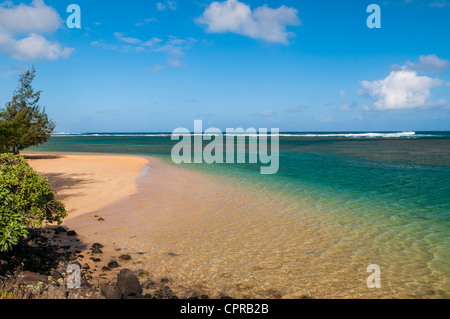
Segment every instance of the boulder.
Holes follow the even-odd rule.
[[[108,267],[111,268],[111,269],[120,267],[119,263],[116,261],[112,261],[108,263]]]
[[[134,288],[130,287],[127,287],[123,293],[123,299],[144,299],[145,297],[140,293],[136,292]]]
[[[37,282],[48,283],[48,278],[47,276],[32,272],[28,271],[21,271],[16,275],[17,281],[19,284],[22,283]]]
[[[122,297],[122,292],[118,286],[117,284],[110,285],[106,285],[106,284],[101,287],[101,292],[103,296],[107,299],[121,299]]]
[[[128,293],[134,293],[137,295],[141,295],[142,293],[142,288],[141,286],[138,278],[130,269],[124,268],[119,272],[117,282],[118,286],[122,292],[123,293],[124,293],[126,289]]]

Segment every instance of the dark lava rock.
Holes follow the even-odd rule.
[[[103,252],[98,248],[93,248],[92,251],[93,254],[102,254]]]
[[[171,257],[174,257],[179,255],[172,252],[169,252],[167,255]]]
[[[143,285],[145,289],[149,289],[152,288],[157,285],[156,282],[155,282],[150,279],[146,281]]]
[[[99,262],[102,260],[99,258],[90,257],[92,258],[89,258],[95,262]]]
[[[75,236],[78,234],[73,230],[69,230],[71,231],[67,231],[67,235],[70,236]]]
[[[120,255],[119,258],[121,260],[128,261],[126,260],[131,260],[131,256],[127,254],[122,254],[124,255]]]
[[[54,270],[51,274],[53,280],[56,281],[60,279],[64,279],[63,278],[62,274],[58,271]]]
[[[58,234],[63,233],[68,231],[63,227],[63,226],[59,226],[54,230],[55,232],[55,234]]]
[[[18,283],[38,282],[48,283],[48,278],[47,276],[32,272],[28,271],[20,271],[16,276]]]
[[[167,278],[162,278],[160,281],[163,283],[168,283],[169,281],[169,279]]]
[[[128,293],[134,292],[137,296],[142,294],[142,288],[141,286],[138,278],[130,269],[124,268],[119,272],[118,276],[117,283],[120,289],[123,293],[124,293],[126,289]]]
[[[115,284],[111,285],[106,285],[106,284],[101,287],[101,292],[103,296],[107,299],[121,299],[122,297],[122,292],[119,287]]]
[[[101,244],[99,243],[95,243],[91,246],[94,250],[95,248],[99,249],[105,247]]]
[[[153,297],[156,299],[176,299],[179,297],[174,296],[173,292],[170,287],[167,286],[163,288],[156,291]]]
[[[119,263],[116,261],[112,261],[108,263],[108,267],[111,268],[116,268],[120,267]]]
[[[143,299],[145,298],[141,293],[137,292],[131,287],[127,287],[123,293],[123,299]]]
[[[102,271],[109,271],[112,269],[110,267],[104,266],[102,267]]]
[[[105,220],[101,217],[97,219],[99,220],[97,221],[103,221]]]

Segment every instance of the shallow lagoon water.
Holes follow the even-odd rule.
[[[358,135],[343,132],[331,134],[293,133],[280,135],[280,169],[276,175],[259,175],[260,164],[186,164],[176,167],[190,178],[178,185],[171,184],[170,169],[152,170],[151,164],[138,181],[138,193],[104,209],[102,213],[123,224],[115,230],[96,231],[97,236],[108,236],[117,245],[128,246],[137,251],[145,251],[138,261],[151,273],[172,278],[186,287],[201,288],[212,295],[225,291],[235,297],[268,298],[272,297],[297,298],[304,296],[318,297],[381,298],[403,297],[448,298],[450,291],[450,134],[443,132],[420,132],[413,134],[376,135],[370,134]],[[172,166],[169,154],[174,143],[168,135],[106,134],[55,136],[35,151],[118,153],[154,156]],[[366,284],[368,264],[378,264],[381,269],[381,289],[368,289]],[[134,217],[123,223],[124,213]]]

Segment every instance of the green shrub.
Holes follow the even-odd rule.
[[[0,299],[13,299],[13,294],[10,292],[0,291]]]
[[[0,154],[0,251],[6,251],[11,250],[14,245],[18,243],[19,239],[27,236],[29,227],[38,227],[42,225],[44,221],[61,223],[63,218],[67,215],[63,204],[55,199],[55,195],[50,188],[47,178],[41,176],[28,165],[24,158],[16,155],[8,154]]]

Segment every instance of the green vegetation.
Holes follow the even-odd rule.
[[[11,102],[6,103],[4,109],[0,109],[0,152],[9,152],[18,155],[20,151],[28,147],[45,143],[51,135],[55,127],[55,123],[49,120],[44,107],[43,109],[38,105],[41,91],[34,91],[31,84],[35,76],[35,69],[33,68],[20,75],[19,84],[15,90]]]
[[[63,218],[67,215],[63,204],[55,199],[55,195],[50,188],[47,178],[41,176],[30,167],[22,156],[10,154],[0,154],[0,251],[7,251],[12,249],[13,245],[17,244],[20,238],[26,237],[28,233],[28,228],[41,226],[44,221],[61,223]]]
[[[0,299],[13,299],[13,294],[10,292],[0,291]]]
[[[0,176],[0,252],[10,250],[22,238],[27,237],[29,228],[41,226],[44,221],[61,223],[66,214],[64,205],[55,199],[55,195],[50,188],[47,178],[41,176],[31,168],[23,158],[15,154],[28,147],[46,142],[55,128],[54,122],[50,121],[44,109],[38,105],[41,91],[34,91],[31,85],[37,71],[33,68],[20,75],[19,84],[13,94],[11,102],[6,103],[5,108],[0,109],[0,154]]]

